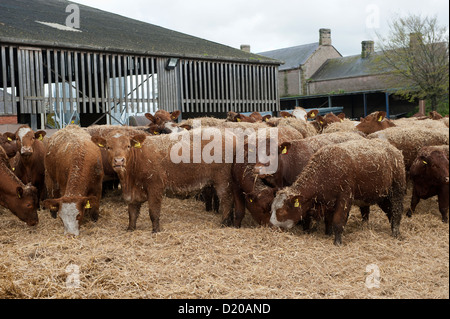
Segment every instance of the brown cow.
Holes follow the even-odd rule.
[[[262,180],[255,175],[253,171],[254,163],[248,163],[248,151],[257,153],[257,151],[253,144],[249,149],[249,144],[245,142],[244,149],[244,163],[233,163],[232,171],[233,183],[233,194],[235,214],[234,221],[235,227],[240,227],[247,208],[256,222],[261,225],[269,225],[271,204],[274,198],[276,189],[265,185]]]
[[[409,171],[412,164],[421,148],[426,146],[443,145],[449,145],[449,133],[448,129],[433,129],[419,128],[414,126],[409,128],[405,127],[394,127],[390,128],[370,134],[367,138],[372,139],[376,138],[388,141],[390,143],[398,149],[402,151],[404,158],[406,171]]]
[[[100,147],[106,147],[108,151],[108,159],[121,180],[123,198],[128,203],[129,219],[128,230],[134,230],[142,203],[148,201],[149,212],[153,227],[153,232],[160,232],[159,222],[162,199],[166,191],[176,194],[184,195],[198,192],[206,186],[214,186],[220,201],[220,211],[223,217],[223,224],[231,224],[230,212],[232,204],[231,195],[231,163],[225,163],[223,155],[220,164],[214,161],[208,164],[204,162],[204,157],[200,161],[195,157],[201,154],[211,141],[202,139],[200,133],[205,137],[205,134],[214,133],[218,130],[210,129],[196,129],[175,135],[161,135],[150,137],[141,134],[131,137],[112,133],[105,139],[99,136],[92,137],[92,141]],[[191,154],[192,146],[197,147],[200,154]],[[225,137],[220,145],[224,147]],[[187,154],[182,152],[189,150]],[[192,142],[196,139],[197,143]],[[177,140],[181,137],[181,141]]]
[[[390,120],[386,118],[386,112],[382,111],[378,111],[380,112],[375,112],[371,114],[364,118],[360,118],[360,124],[357,125],[356,128],[367,135],[386,129],[390,127],[395,127],[396,125]]]
[[[292,141],[302,138],[301,133],[289,126],[277,128],[277,137],[271,137],[266,134],[265,139],[265,145],[267,164],[263,164],[259,163],[258,150],[259,143],[244,143],[244,155],[242,161],[239,161],[235,158],[232,169],[233,181],[233,195],[235,206],[235,226],[240,227],[243,218],[245,214],[245,207],[249,210],[254,220],[261,225],[268,225],[270,217],[270,208],[276,189],[265,184],[262,179],[255,174],[255,162],[264,165],[264,169],[271,169],[270,165],[272,161],[278,159],[278,153],[273,154],[274,158],[270,155],[271,143],[275,145],[274,150],[278,149],[278,144],[287,141]],[[254,156],[249,156],[252,152]],[[273,169],[276,169],[275,164]]]
[[[39,131],[35,132],[27,125],[23,125],[15,132],[18,151],[17,157],[14,162],[14,172],[24,184],[30,183],[38,189],[38,199],[41,200],[45,199],[45,169],[44,165],[45,147],[43,142],[46,131]]]
[[[37,189],[30,184],[26,185],[23,184],[12,171],[5,151],[0,146],[0,205],[5,207],[8,209],[21,220],[25,222],[30,226],[34,226],[38,224],[39,221],[37,212],[38,208],[38,204]]]
[[[170,113],[164,110],[159,110],[153,115],[149,113],[146,113],[145,116],[150,122],[148,131],[150,135],[169,134],[175,132],[181,131],[175,123],[181,113],[179,110]]]
[[[16,155],[17,151],[17,145],[15,135],[14,133],[7,132],[3,134],[0,134],[0,145],[5,151],[8,157],[8,158],[12,158]]]
[[[282,142],[279,147],[278,164],[277,172],[269,176],[261,176],[268,184],[279,189],[293,184],[301,172],[308,163],[311,157],[323,146],[346,142],[352,140],[361,140],[365,138],[356,133],[348,132],[338,132],[334,133],[313,136],[305,139]],[[260,169],[265,165],[258,163],[255,167],[255,173],[260,173]]]
[[[330,235],[333,230],[335,237],[334,241],[335,245],[342,245],[342,233],[348,217],[349,212],[353,204],[365,207],[376,204],[386,213],[391,223],[393,237],[398,237],[403,207],[403,200],[406,189],[406,180],[402,153],[387,142],[376,140],[357,140],[323,147],[313,156],[294,184],[278,192],[272,206],[271,224],[291,229],[298,221],[307,218],[308,211],[317,206],[324,210],[326,229],[326,233]]]
[[[79,227],[82,222],[85,214],[90,214],[95,222],[98,218],[99,208],[102,190],[103,169],[100,150],[96,145],[91,142],[91,137],[85,130],[74,125],[69,125],[64,129],[57,132],[49,139],[47,152],[45,158],[46,176],[46,185],[49,198],[52,198],[44,201],[45,208],[49,209],[53,217],[56,218],[58,213],[64,224],[65,234],[79,235]]]
[[[407,216],[411,217],[421,199],[426,199],[438,195],[439,210],[441,213],[443,222],[448,224],[449,196],[449,146],[445,146],[432,146],[422,148],[411,166],[410,175],[413,182],[413,191],[410,208],[407,211]]]

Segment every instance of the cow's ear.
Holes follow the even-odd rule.
[[[192,130],[192,126],[187,124],[181,124],[183,125],[179,125],[178,127],[183,129],[186,130]]]
[[[257,199],[257,195],[253,193],[249,193],[245,195],[246,200],[250,202],[251,203],[252,203]]]
[[[152,123],[155,123],[156,122],[156,118],[151,114],[149,113],[145,113],[145,117]]]
[[[263,118],[263,122],[268,122],[270,120],[271,116],[272,115],[265,115]]]
[[[99,136],[92,136],[91,139],[92,142],[101,148],[105,148],[107,143],[105,139]]]
[[[237,122],[242,122],[242,117],[240,113],[239,113],[234,117],[234,121]]]
[[[59,210],[60,206],[60,201],[56,199],[46,199],[48,200],[44,200],[43,204],[44,208],[50,210],[50,211],[52,218],[57,218],[57,214]]]
[[[383,121],[386,116],[387,113],[384,111],[380,111],[378,112],[377,112],[376,116],[376,120],[379,122]]]
[[[10,132],[7,132],[3,134],[9,142],[14,141],[12,140],[16,140],[16,136],[15,134]]]
[[[338,114],[337,116],[341,121],[342,122],[346,117],[345,113],[341,112],[343,113]]]
[[[46,132],[42,130],[35,132],[35,138],[42,141],[46,135]]]
[[[322,127],[325,123],[324,117],[323,117],[320,115],[318,115],[316,119],[316,120]]]
[[[20,186],[16,188],[16,193],[18,198],[21,199],[23,196],[24,191],[22,187],[20,187]]]
[[[181,111],[178,110],[173,112],[169,114],[171,114],[171,119],[174,121],[180,116],[181,112]]]
[[[300,196],[295,196],[291,198],[291,203],[294,208],[301,208],[301,205]]]
[[[130,142],[132,147],[137,148],[142,148],[142,144],[143,144],[146,138],[146,135],[144,134],[139,134],[130,138]]]
[[[292,145],[290,142],[286,142],[282,143],[279,147],[279,154],[283,155],[287,155]]]
[[[314,119],[318,116],[316,115],[319,115],[319,112],[316,108],[315,110],[312,110],[307,113],[307,118],[310,119]]]
[[[292,114],[288,113],[290,112],[283,111],[280,113],[281,117],[286,118],[292,117]]]

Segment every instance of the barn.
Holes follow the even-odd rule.
[[[73,122],[87,127],[92,124],[128,124],[128,116],[163,109],[168,111],[181,110],[183,118],[205,115],[223,118],[227,112],[279,111],[278,80],[280,61],[223,45],[118,15],[63,0],[2,0],[0,4],[0,89],[2,102],[0,106],[0,122],[29,124],[34,128],[59,128]]]

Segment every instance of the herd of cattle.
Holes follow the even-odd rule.
[[[66,234],[78,235],[85,214],[98,220],[103,183],[119,179],[123,198],[128,205],[129,221],[128,230],[134,230],[142,204],[147,200],[154,233],[160,231],[160,213],[163,196],[200,197],[206,202],[207,210],[215,209],[222,213],[222,225],[239,227],[246,211],[250,212],[255,221],[262,225],[290,228],[300,223],[306,231],[313,220],[324,220],[326,233],[334,236],[334,244],[342,245],[342,233],[352,205],[359,206],[364,221],[369,220],[370,206],[376,204],[385,212],[390,222],[393,237],[399,236],[401,218],[405,212],[403,205],[408,180],[413,183],[413,196],[406,214],[411,217],[419,201],[437,195],[443,222],[448,223],[449,191],[449,119],[434,112],[428,117],[388,120],[385,112],[375,112],[357,122],[346,119],[344,114],[320,116],[317,110],[307,112],[299,107],[291,113],[282,112],[280,117],[262,116],[256,112],[248,116],[230,111],[226,120],[205,117],[196,119],[202,127],[195,127],[193,119],[177,123],[179,112],[170,113],[160,110],[153,115],[145,114],[151,124],[144,127],[114,126],[94,126],[86,128],[70,125],[47,138],[45,131],[34,131],[25,124],[14,133],[0,134],[0,204],[8,209],[21,220],[32,226],[38,223],[38,210],[43,206],[54,218],[61,217]],[[257,152],[248,135],[239,146],[236,138],[232,144],[235,149],[241,146],[244,151],[244,161],[226,161],[221,153],[222,161],[206,162],[206,160],[175,163],[169,155],[175,144],[180,142],[176,135],[188,136],[187,143],[192,142],[199,130],[205,135],[212,130],[277,128],[277,172],[266,172],[267,162],[249,160],[251,153]],[[202,138],[200,151],[210,151],[208,144],[210,140]],[[222,141],[225,145],[228,136],[224,133]],[[266,136],[267,144],[272,137]]]

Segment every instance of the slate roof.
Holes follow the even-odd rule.
[[[66,12],[66,7],[73,2],[62,0],[0,0],[0,42],[4,42],[25,45],[46,46],[62,48],[78,49],[159,56],[166,56],[254,63],[275,64],[280,64],[280,62],[266,57],[246,52],[227,46],[150,24],[79,4],[80,12],[80,32],[61,30],[42,23],[56,23],[64,27],[66,19],[72,12]],[[150,10],[150,4],[142,10]]]
[[[312,81],[322,81],[355,77],[374,75],[389,72],[387,69],[380,66],[379,53],[374,53],[366,58],[362,58],[360,54],[351,56],[329,59],[325,62],[311,78]]]
[[[319,42],[316,43],[313,43],[286,48],[269,51],[265,52],[257,53],[260,55],[268,57],[274,59],[279,60],[284,62],[284,64],[280,66],[279,71],[295,69],[306,63],[309,58],[319,47]]]

